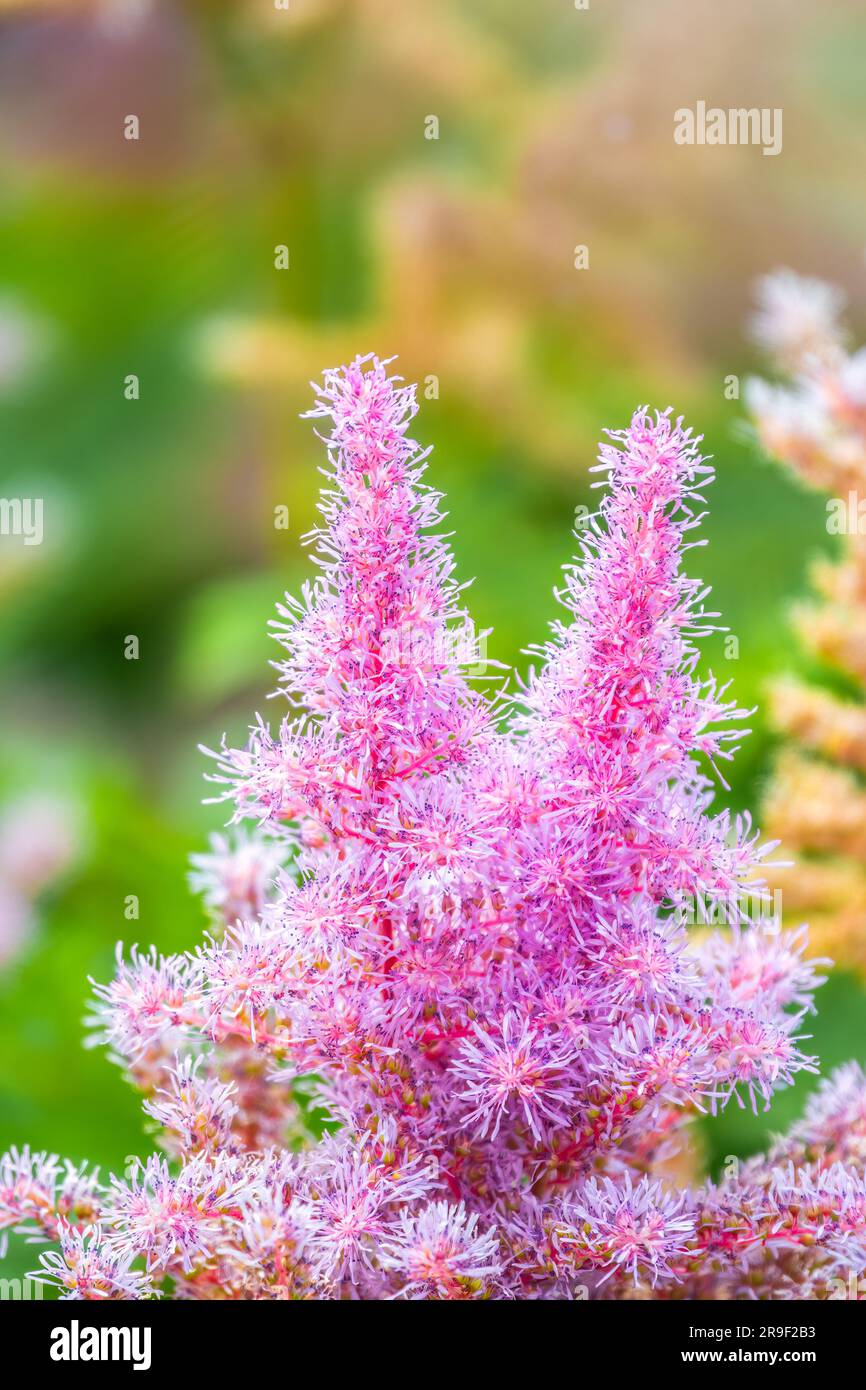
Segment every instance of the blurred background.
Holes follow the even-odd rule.
[[[672,405],[702,432],[718,467],[706,548],[691,554],[739,645],[733,658],[719,636],[707,642],[705,666],[733,680],[740,703],[760,705],[767,679],[803,664],[787,620],[815,554],[832,551],[822,499],[763,458],[746,425],[736,386],[757,363],[744,331],[755,277],[782,264],[838,283],[849,292],[854,329],[866,330],[866,212],[862,196],[866,23],[859,0],[818,7],[803,0],[591,0],[587,10],[562,0],[180,0],[0,1],[0,497],[43,498],[43,543],[0,535],[0,1148],[24,1142],[116,1168],[147,1144],[137,1098],[103,1054],[81,1047],[88,976],[109,977],[116,939],[177,950],[198,940],[205,916],[186,886],[187,859],[223,821],[220,807],[203,805],[205,761],[196,745],[239,736],[270,690],[268,621],[275,601],[307,573],[300,538],[313,522],[320,450],[306,421],[310,377],[360,351],[399,355],[404,376],[423,382],[418,438],[435,444],[432,479],[445,490],[476,624],[495,628],[488,655],[524,669],[523,647],[541,637],[578,504],[592,504],[588,474],[603,427],[623,426],[636,404]],[[697,103],[783,108],[783,152],[770,159],[755,147],[681,147],[673,142],[673,111]],[[814,1044],[825,1067],[866,1052],[866,999],[843,970],[822,990]],[[758,1118],[731,1110],[705,1133],[709,1163],[759,1147],[799,1111],[809,1079]],[[774,746],[762,709],[732,773],[731,805],[758,807]],[[289,507],[289,529],[274,527],[275,507]],[[124,916],[130,894],[140,903],[137,921]]]

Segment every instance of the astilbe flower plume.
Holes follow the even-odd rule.
[[[440,526],[440,496],[423,481],[426,457],[409,435],[416,397],[373,358],[327,373],[314,408],[331,459],[321,527],[311,536],[319,577],[279,611],[279,684],[289,711],[274,731],[258,720],[246,747],[217,753],[217,791],[250,826],[238,846],[221,839],[195,869],[212,917],[199,949],[168,959],[133,949],[96,994],[98,1034],[140,1088],[162,1151],[108,1182],[47,1155],[11,1154],[0,1171],[1,1224],[60,1242],[41,1272],[71,1297],[461,1299],[631,1296],[637,1286],[659,1297],[782,1296],[802,1288],[821,1297],[866,1260],[866,1086],[852,1068],[823,1090],[792,1137],[718,1186],[676,1187],[667,1166],[696,1115],[733,1103],[766,1107],[775,1090],[815,1063],[802,1047],[817,974],[803,959],[803,934],[779,934],[755,912],[755,873],[765,853],[748,821],[711,808],[717,766],[733,755],[741,713],[712,679],[698,676],[696,639],[714,628],[703,586],[683,574],[682,557],[700,520],[710,467],[682,422],[642,410],[601,449],[604,495],[560,592],[565,613],[519,693],[482,695],[465,678],[468,620]],[[684,908],[699,897],[723,900],[733,927],[688,940]]]
[[[814,595],[794,608],[795,634],[816,664],[817,680],[788,675],[775,682],[769,695],[773,722],[787,739],[771,782],[765,808],[766,824],[798,855],[798,863],[777,880],[789,903],[809,918],[813,948],[828,952],[840,964],[866,974],[866,798],[861,780],[866,769],[866,523],[863,499],[866,482],[866,348],[850,349],[843,321],[844,294],[836,287],[782,270],[760,281],[753,330],[781,381],[752,380],[748,385],[747,400],[761,445],[804,482],[829,494],[824,519],[827,531],[839,536],[837,560],[822,559],[811,567]]]

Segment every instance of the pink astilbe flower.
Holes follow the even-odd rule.
[[[134,1171],[126,1182],[114,1178],[110,1207],[112,1228],[105,1240],[106,1247],[117,1256],[143,1257],[149,1271],[177,1267],[187,1274],[198,1260],[206,1260],[219,1251],[225,1229],[239,1217],[243,1198],[249,1197],[251,1178],[233,1162],[220,1154],[211,1162],[195,1156],[185,1163],[177,1177],[172,1175],[165,1161],[155,1156]]]
[[[698,951],[704,975],[711,984],[713,996],[718,1002],[726,1001],[735,1006],[764,1006],[771,1015],[792,1005],[812,1012],[814,991],[826,978],[819,971],[830,964],[828,960],[804,959],[808,933],[803,927],[792,933],[758,932],[735,925],[729,935],[715,933]]]
[[[866,1078],[859,1064],[852,1062],[834,1072],[810,1098],[801,1121],[794,1127],[788,1140],[789,1151],[809,1156],[813,1160],[822,1156],[835,1160],[862,1162],[866,1156]]]
[[[168,1029],[179,1042],[184,1019],[190,1015],[193,986],[193,972],[189,961],[183,958],[161,958],[153,948],[145,955],[133,945],[128,964],[123,958],[121,944],[117,948],[118,973],[108,985],[94,985],[96,999],[90,1023],[94,1030],[91,1042],[105,1043],[120,1060],[128,1063],[140,1058],[153,1049],[164,1049]]]
[[[753,335],[788,379],[782,385],[755,378],[746,383],[746,400],[763,447],[773,456],[786,460],[808,483],[836,494],[862,488],[866,431],[866,349],[848,350],[848,335],[841,322],[846,295],[835,286],[781,269],[758,282],[758,307],[752,319]]]
[[[168,1150],[178,1156],[187,1156],[199,1152],[227,1151],[233,1146],[232,1122],[237,1112],[235,1101],[237,1088],[232,1081],[224,1082],[206,1074],[202,1075],[202,1058],[188,1056],[178,1061],[170,1073],[167,1086],[157,1090],[153,1098],[144,1102],[143,1109],[165,1132],[163,1143]]]
[[[258,917],[263,911],[278,870],[285,856],[285,849],[279,840],[271,840],[253,831],[239,833],[233,840],[221,835],[212,836],[210,853],[190,857],[193,868],[189,876],[191,888],[202,893],[205,902],[222,922],[229,925],[246,917]]]
[[[665,1192],[660,1184],[643,1177],[634,1184],[627,1174],[622,1181],[590,1178],[564,1209],[564,1219],[556,1233],[559,1244],[565,1249],[570,1260],[604,1272],[602,1283],[618,1272],[626,1271],[636,1282],[641,1275],[655,1285],[661,1277],[672,1274],[672,1265],[687,1254],[689,1242],[695,1234],[695,1222],[685,1195]]]
[[[580,1050],[569,1038],[558,1033],[545,1034],[509,1011],[493,1033],[474,1025],[475,1041],[463,1040],[451,1071],[454,1077],[466,1083],[459,1096],[471,1105],[464,1122],[482,1137],[488,1133],[495,1140],[506,1116],[522,1117],[533,1135],[541,1139],[540,1121],[567,1124],[569,1113],[577,1103],[573,1079],[575,1062]]]
[[[846,296],[839,288],[817,279],[801,276],[785,268],[761,278],[758,287],[758,302],[751,319],[752,336],[768,354],[790,369],[797,369],[807,360],[824,361],[834,356],[845,344],[840,322]]]
[[[443,535],[439,496],[425,484],[426,455],[409,436],[416,396],[373,358],[327,374],[314,410],[330,456],[322,526],[310,536],[320,577],[279,610],[279,685],[288,708],[274,731],[257,719],[246,748],[221,747],[215,780],[235,819],[257,822],[238,854],[224,841],[196,865],[212,921],[199,948],[168,960],[133,949],[111,984],[97,987],[97,1031],[146,1095],[146,1110],[167,1153],[97,1191],[74,1225],[102,1224],[96,1247],[107,1262],[133,1260],[180,1298],[468,1298],[625,1297],[638,1284],[660,1297],[762,1296],[765,1289],[825,1291],[847,1260],[862,1261],[866,1082],[846,1072],[787,1141],[718,1186],[677,1189],[665,1164],[688,1141],[689,1123],[731,1101],[761,1106],[815,1060],[802,1050],[801,1026],[820,976],[802,958],[803,934],[781,932],[763,913],[759,868],[767,852],[749,820],[712,807],[720,763],[733,756],[743,714],[711,677],[698,675],[698,642],[715,624],[704,587],[682,571],[713,473],[683,422],[642,410],[601,449],[607,490],[560,591],[564,614],[519,692],[482,694],[469,681],[479,652]],[[3,1225],[57,1236],[59,1164],[44,1158],[32,1169],[11,1158],[0,1188]],[[700,901],[699,922],[721,901],[726,928],[690,941],[685,908]]]
[[[20,797],[0,808],[0,969],[17,955],[33,931],[37,918],[36,903],[43,890],[64,874],[81,851],[80,813],[74,804],[55,794],[38,793]],[[2,343],[2,309],[0,309],[0,343]]]
[[[116,1253],[106,1247],[99,1227],[75,1228],[62,1222],[59,1231],[59,1251],[49,1251],[40,1255],[40,1270],[29,1276],[39,1282],[59,1288],[61,1300],[140,1299],[154,1296],[155,1291],[147,1273],[131,1268],[134,1256],[130,1252]]]
[[[92,1224],[99,1216],[104,1204],[105,1190],[99,1179],[98,1169],[90,1173],[86,1168],[43,1152],[33,1153],[25,1146],[22,1150],[12,1149],[0,1159],[0,1252],[4,1253],[9,1229],[23,1229],[37,1238],[56,1239],[63,1224],[78,1227]]]
[[[415,1215],[403,1210],[397,1233],[382,1245],[381,1260],[384,1267],[402,1274],[407,1279],[398,1296],[409,1298],[464,1299],[485,1296],[499,1271],[499,1242],[495,1232],[478,1230],[479,1216],[467,1212],[463,1204],[440,1201],[431,1204]]]
[[[323,1152],[316,1157],[307,1176],[306,1189],[310,1195],[313,1226],[309,1244],[310,1260],[316,1278],[330,1288],[345,1280],[357,1286],[362,1274],[376,1272],[379,1248],[389,1233],[401,1209],[429,1193],[432,1181],[417,1158],[397,1167],[395,1152],[386,1150],[382,1161],[376,1162],[366,1145],[358,1149],[339,1141],[326,1141]]]

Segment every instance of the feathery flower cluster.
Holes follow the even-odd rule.
[[[0,969],[22,950],[35,927],[35,907],[42,893],[64,874],[80,851],[80,814],[72,804],[56,794],[29,794],[14,799],[0,808]]]
[[[632,1296],[637,1285],[658,1297],[779,1296],[802,1287],[823,1296],[866,1259],[866,1082],[850,1068],[824,1091],[788,1142],[719,1187],[676,1188],[665,1169],[696,1115],[733,1103],[760,1106],[814,1060],[803,1049],[803,1021],[818,979],[801,940],[754,919],[754,873],[764,854],[748,822],[711,809],[713,768],[732,754],[741,713],[711,678],[698,677],[695,639],[713,628],[704,588],[681,570],[712,472],[682,422],[641,410],[600,452],[606,492],[560,592],[565,611],[520,694],[484,696],[469,685],[448,634],[468,627],[435,493],[423,481],[426,456],[408,434],[416,398],[374,358],[326,374],[312,415],[323,422],[331,469],[313,542],[319,577],[279,611],[280,685],[290,710],[276,731],[257,722],[247,747],[217,754],[219,795],[257,825],[236,849],[222,841],[198,868],[215,921],[199,950],[169,959],[132,950],[97,996],[99,1034],[141,1089],[164,1152],[106,1183],[45,1155],[10,1155],[0,1175],[0,1224],[61,1241],[42,1271],[71,1297],[458,1299]],[[690,943],[683,909],[700,893],[736,904],[741,892],[751,905],[731,931]]]
[[[804,648],[851,687],[850,698],[832,689],[787,676],[776,682],[770,696],[775,725],[792,740],[780,759],[766,805],[768,829],[799,855],[797,867],[781,879],[788,904],[809,919],[813,947],[829,953],[840,963],[866,972],[866,797],[861,784],[866,765],[866,711],[862,698],[866,679],[866,349],[849,352],[840,318],[845,296],[833,287],[783,270],[761,281],[753,331],[788,384],[749,383],[748,401],[762,445],[810,485],[828,491],[827,529],[840,537],[842,552],[839,562],[822,561],[812,568],[817,597],[795,608],[794,623]]]

